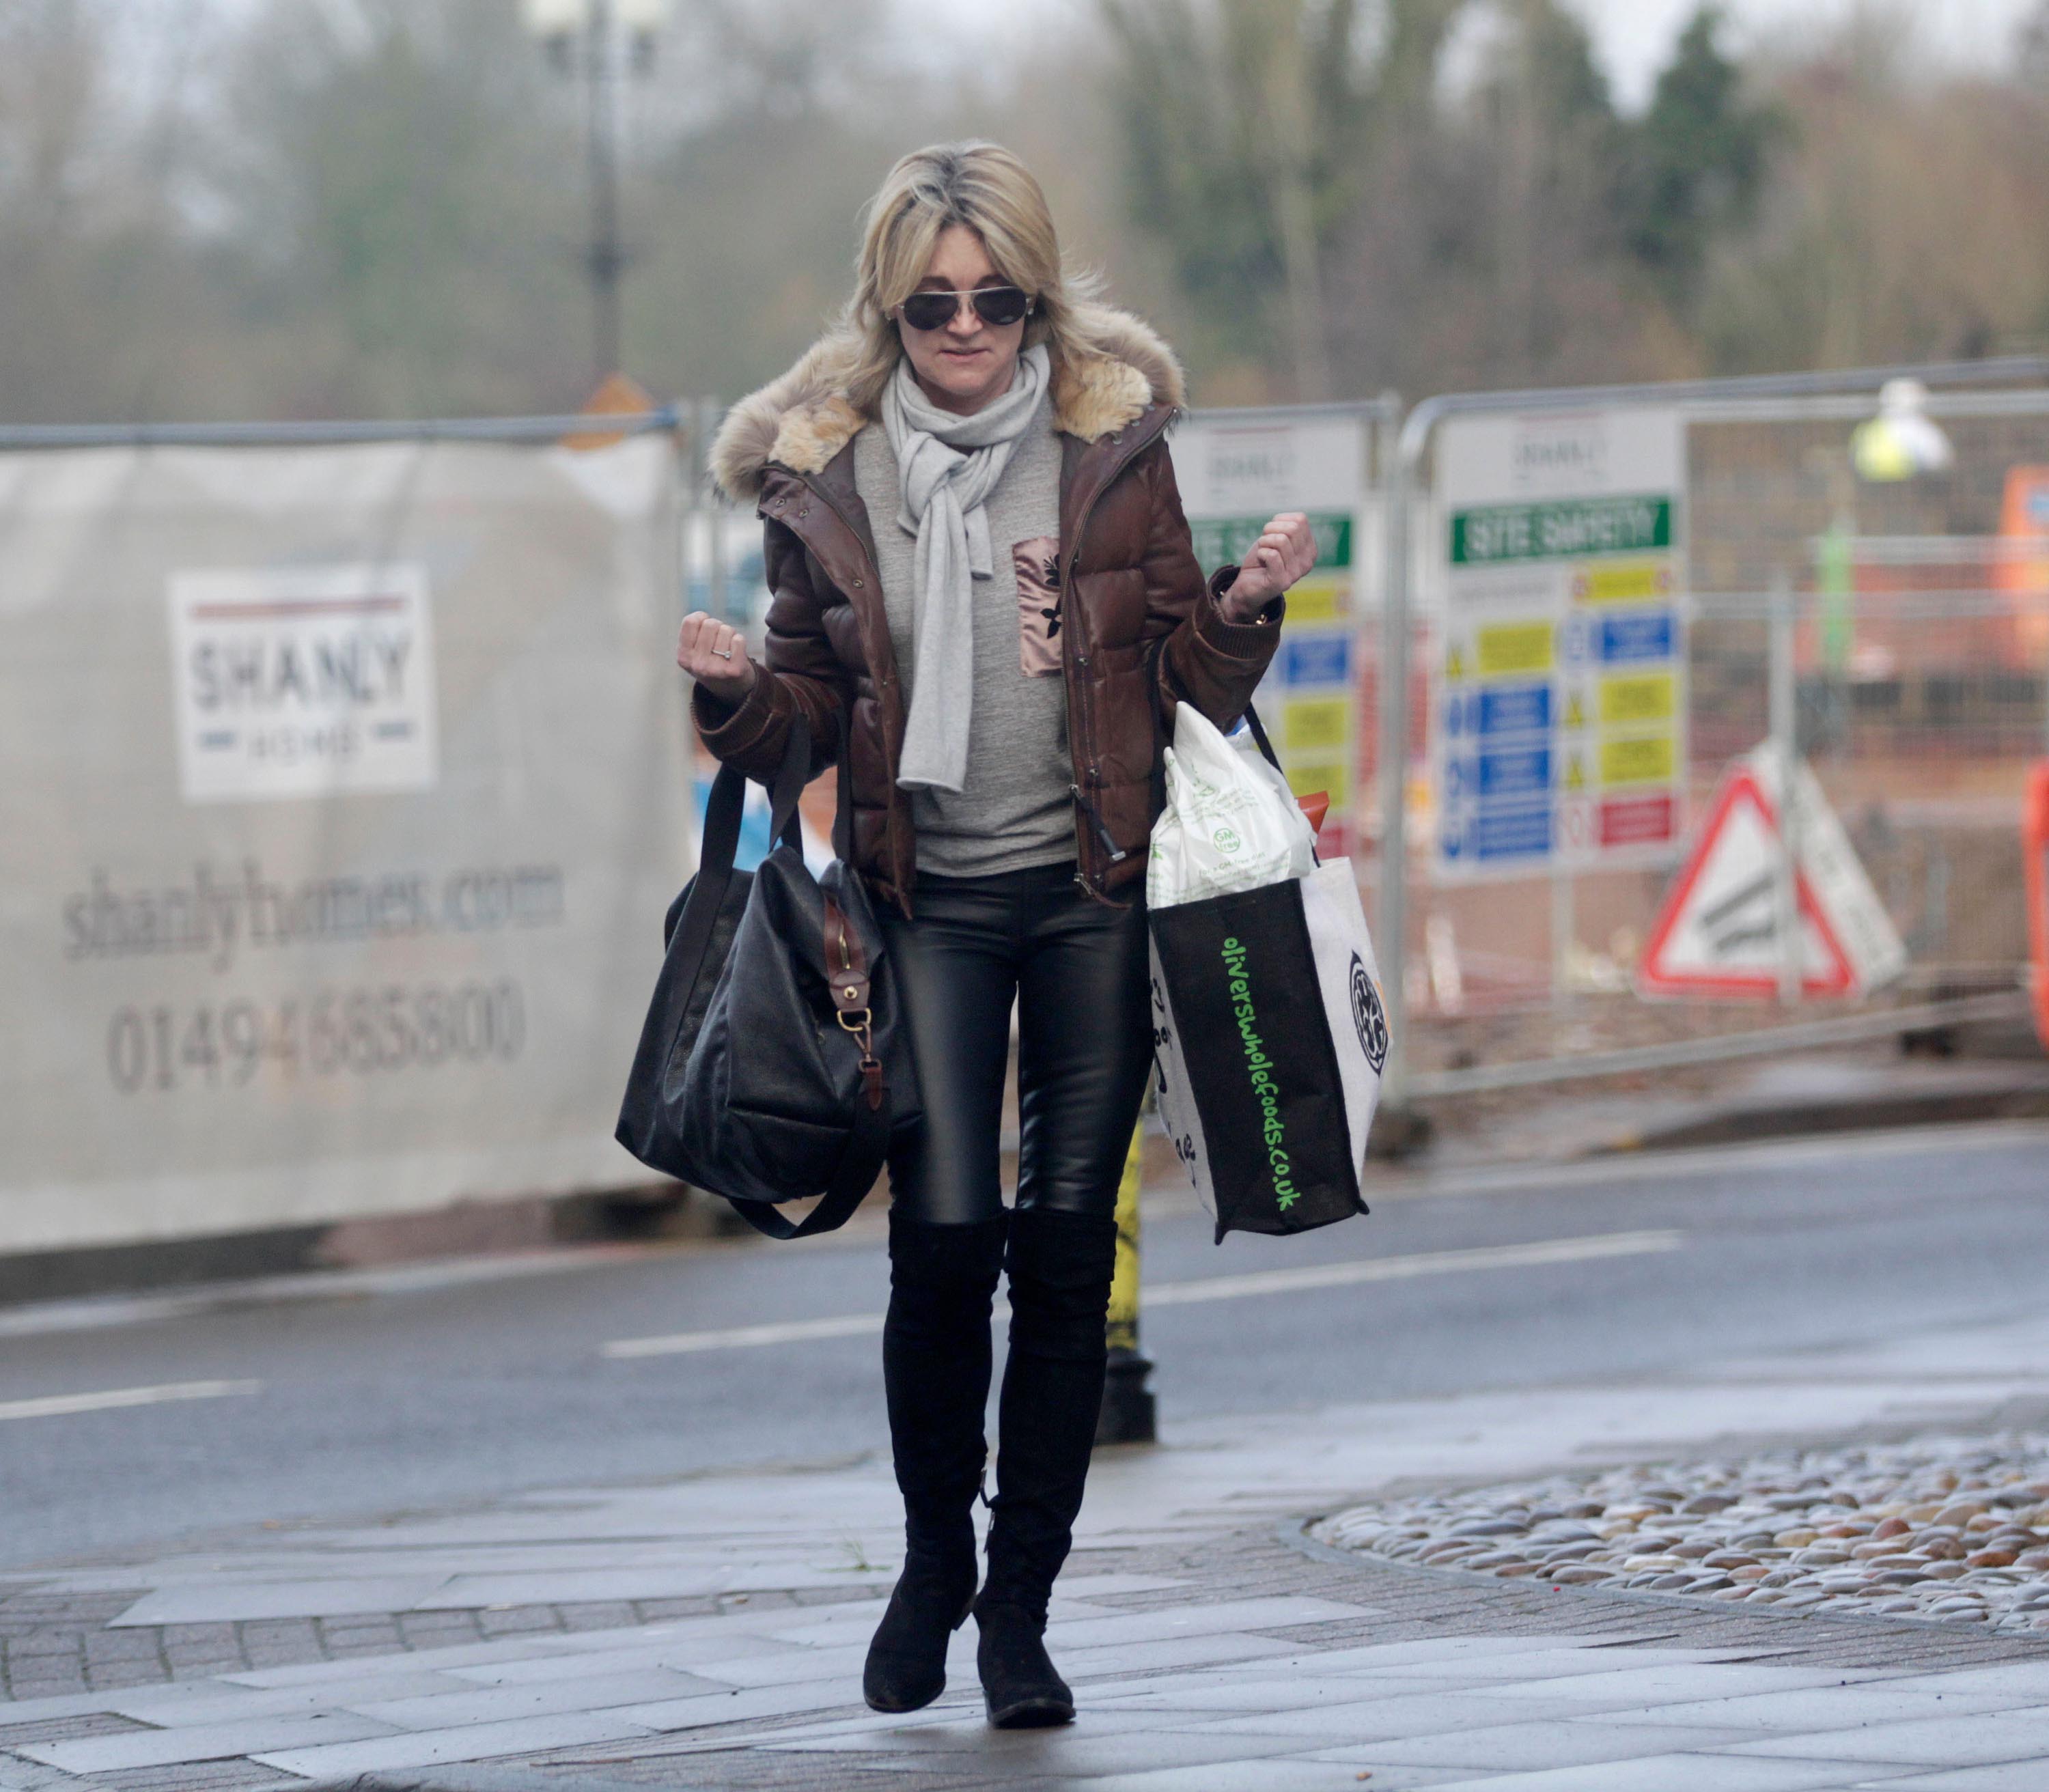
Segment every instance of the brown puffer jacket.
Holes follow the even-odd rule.
[[[1161,746],[1146,680],[1160,679],[1164,716],[1184,698],[1222,726],[1241,714],[1273,655],[1284,605],[1278,598],[1252,624],[1227,620],[1217,601],[1236,573],[1227,567],[1206,582],[1193,552],[1164,436],[1184,398],[1180,369],[1150,328],[1129,315],[1091,306],[1083,315],[1095,354],[1052,367],[1054,422],[1063,437],[1059,527],[1063,654],[1079,880],[1104,900],[1142,880],[1153,812],[1152,783]],[[787,374],[733,409],[713,449],[713,471],[729,496],[756,501],[766,527],[765,569],[772,598],[767,619],[766,671],[737,708],[698,688],[693,709],[702,738],[715,756],[756,778],[773,777],[794,713],[804,712],[821,767],[836,754],[840,710],[850,702],[855,868],[907,913],[917,858],[908,800],[896,783],[907,704],[887,625],[870,521],[854,484],[853,438],[865,424],[833,377],[845,349],[827,338]]]

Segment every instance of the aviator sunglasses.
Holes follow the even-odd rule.
[[[1032,309],[1032,301],[1021,289],[1009,284],[982,287],[970,292],[926,290],[911,293],[897,308],[903,321],[921,332],[935,331],[951,323],[957,316],[961,299],[967,298],[982,321],[994,327],[1009,326],[1020,322]]]

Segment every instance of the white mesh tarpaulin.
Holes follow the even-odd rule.
[[[240,1230],[640,1180],[610,1129],[660,950],[660,920],[690,857],[682,690],[670,646],[677,608],[678,476],[673,441],[650,435],[597,448],[427,441],[340,445],[85,448],[0,454],[0,1250],[14,1252]]]

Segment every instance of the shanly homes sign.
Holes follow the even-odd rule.
[[[251,799],[332,792],[430,789],[436,780],[434,678],[426,573],[418,565],[178,572],[168,582],[181,789],[187,802]]]

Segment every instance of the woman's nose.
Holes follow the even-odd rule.
[[[972,303],[964,300],[958,302],[956,312],[947,325],[948,333],[964,338],[977,334],[982,327],[982,321]]]

